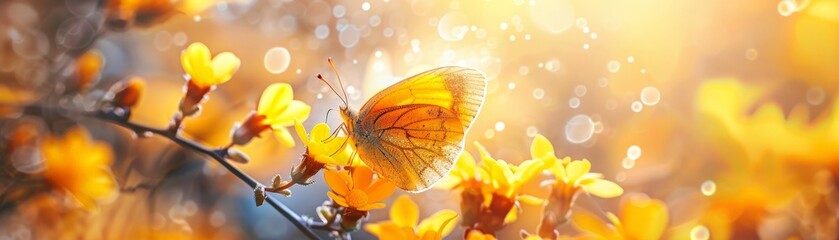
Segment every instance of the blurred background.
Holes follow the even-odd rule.
[[[380,90],[404,78],[435,67],[453,65],[476,68],[487,75],[488,91],[483,108],[467,138],[467,151],[477,154],[472,141],[483,143],[495,158],[517,163],[530,158],[529,149],[533,136],[541,133],[553,142],[558,156],[590,159],[593,169],[632,193],[640,193],[666,202],[670,216],[666,238],[688,239],[699,230],[714,239],[837,239],[837,187],[839,170],[839,113],[835,102],[839,76],[839,0],[670,1],[666,0],[462,0],[458,1],[336,0],[265,0],[209,1],[201,8],[173,8],[144,15],[145,19],[116,30],[105,0],[9,0],[0,2],[0,102],[17,106],[36,102],[89,107],[115,83],[137,75],[146,79],[146,92],[131,117],[132,122],[164,128],[177,110],[184,83],[179,53],[193,42],[204,42],[214,54],[230,50],[242,60],[238,73],[212,93],[200,117],[185,120],[185,134],[212,147],[228,143],[231,126],[251,112],[265,87],[278,81],[292,84],[296,98],[313,106],[306,128],[324,120],[335,128],[341,119],[326,112],[341,103],[315,75],[337,80],[326,59],[332,57],[355,108]],[[0,239],[113,238],[152,231],[205,239],[296,239],[304,237],[283,217],[268,207],[254,207],[252,190],[215,163],[159,137],[135,139],[134,133],[92,120],[6,114],[2,120],[4,172],[37,172],[38,157],[23,151],[32,147],[18,141],[20,131],[38,136],[63,132],[78,122],[97,140],[109,143],[115,156],[111,168],[121,191],[117,198],[93,211],[67,209],[34,193],[22,199],[4,196],[0,212]],[[286,148],[269,136],[239,148],[253,159],[241,169],[266,184],[274,174],[288,175],[291,166],[299,162],[303,147]],[[86,95],[71,93],[65,66],[87,50],[98,50],[105,62]],[[314,185],[292,187],[293,197],[279,199],[302,215],[313,216],[329,190],[318,176]],[[459,193],[434,189],[409,196],[420,205],[422,218],[440,209],[459,209]],[[518,239],[520,229],[533,230],[541,215],[539,207],[523,206],[522,218],[499,232],[499,239]],[[581,196],[578,207],[597,213],[618,212],[621,198],[603,199]],[[20,185],[13,174],[5,174],[0,188],[4,193]],[[545,197],[548,191],[535,180],[523,191]],[[370,223],[388,219],[386,210],[371,211]],[[579,232],[569,224],[560,233],[574,235]],[[459,239],[464,231],[458,227],[448,238]],[[359,239],[373,238],[365,231],[352,234]]]

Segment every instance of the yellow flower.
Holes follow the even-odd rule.
[[[573,219],[574,226],[583,231],[594,234],[600,239],[616,239],[649,240],[660,239],[667,226],[668,220],[668,210],[666,206],[662,201],[655,199],[650,199],[643,195],[629,196],[622,205],[620,218],[614,214],[609,212],[607,215],[610,223],[605,223],[596,216],[587,212],[579,212],[574,214]]]
[[[390,211],[390,216],[391,220],[377,223],[372,223],[365,226],[366,230],[381,239],[404,240],[412,240],[416,239],[429,240],[439,240],[451,233],[454,227],[458,217],[457,213],[451,210],[442,210],[435,213],[420,222],[418,206],[406,195],[401,195],[393,204]]]
[[[546,165],[545,161],[529,160],[524,161],[518,166],[506,162],[503,160],[496,160],[492,158],[483,146],[476,142],[481,158],[482,167],[489,173],[489,180],[494,192],[503,196],[510,198],[518,196],[526,203],[533,204],[541,204],[541,199],[527,195],[519,194],[521,186],[526,183],[543,170]]]
[[[270,85],[264,90],[258,103],[256,111],[249,115],[241,125],[237,127],[232,136],[234,144],[241,145],[245,144],[265,130],[272,129],[280,142],[287,146],[295,146],[294,140],[286,127],[294,125],[295,121],[300,122],[305,121],[308,117],[311,110],[310,106],[298,100],[293,100],[293,91],[291,86],[286,83],[276,83]]]
[[[212,58],[209,48],[201,42],[196,42],[189,45],[188,48],[181,53],[181,62],[184,70],[191,78],[191,82],[202,88],[206,88],[224,83],[229,80],[238,69],[240,65],[240,59],[230,52],[224,52],[219,54]]]
[[[45,166],[44,177],[54,187],[66,190],[85,207],[93,207],[96,202],[113,199],[117,194],[117,186],[109,166],[113,158],[112,149],[105,143],[92,141],[86,131],[80,126],[67,131],[64,137],[48,137],[42,143],[41,147]]]
[[[463,151],[450,173],[444,177],[441,181],[436,184],[434,188],[445,189],[449,189],[473,187],[481,187],[480,185],[488,183],[489,175],[485,168],[479,167],[474,158],[469,152]]]
[[[342,136],[331,136],[332,133],[329,127],[326,123],[319,123],[314,126],[308,136],[305,129],[301,123],[296,121],[295,124],[295,129],[298,136],[306,147],[308,156],[309,155],[317,161],[323,164],[346,165],[349,161],[349,156],[352,152],[352,150],[346,142],[348,137]],[[342,151],[338,151],[341,147],[345,148]],[[362,161],[353,161],[357,163]]]
[[[384,208],[385,204],[380,202],[392,194],[395,190],[395,185],[388,181],[381,179],[377,179],[373,182],[373,171],[366,167],[358,167],[353,170],[352,176],[346,171],[324,171],[324,178],[331,190],[326,194],[334,201],[341,206],[362,211]]]
[[[293,100],[293,91],[291,86],[286,83],[275,83],[267,87],[264,91],[257,105],[256,113],[265,117],[263,123],[269,125],[277,134],[281,142],[294,146],[294,142],[290,134],[285,128],[293,125],[295,121],[301,122],[307,119],[311,110],[310,106],[303,102],[298,100]]]
[[[604,198],[610,198],[619,196],[623,194],[623,189],[615,183],[608,180],[602,179],[604,175],[597,173],[590,173],[591,164],[587,159],[579,160],[573,160],[569,157],[565,157],[560,161],[555,162],[549,170],[555,175],[557,183],[567,184],[576,189],[581,188],[585,191],[593,195]]]
[[[496,240],[495,236],[492,234],[486,234],[479,231],[473,230],[467,234],[467,235],[465,239],[468,240]]]

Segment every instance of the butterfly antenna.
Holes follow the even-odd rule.
[[[330,113],[334,110],[337,110],[333,108],[331,108],[329,109],[328,110],[325,117],[324,122],[327,122],[329,118],[328,118]]]
[[[329,58],[328,59],[328,63],[332,69],[338,79],[339,85],[344,95],[345,103],[348,99],[346,91],[344,87],[341,79],[335,66],[331,57]],[[348,104],[344,104],[347,105],[348,107]]]
[[[329,82],[325,80],[321,74],[318,74],[317,77],[320,81],[324,82],[333,92],[337,96],[345,103],[343,104],[347,105],[346,95],[343,97],[339,94]]]

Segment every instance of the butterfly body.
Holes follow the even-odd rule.
[[[473,69],[458,67],[443,67],[424,72],[397,83],[376,94],[357,112],[347,107],[342,107],[341,113],[349,134],[350,144],[354,146],[361,160],[381,176],[407,191],[422,191],[429,188],[449,172],[463,149],[465,136],[478,113],[485,97],[486,79],[481,73]]]

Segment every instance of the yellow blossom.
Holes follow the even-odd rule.
[[[205,88],[221,84],[229,80],[238,69],[240,65],[240,59],[230,52],[223,52],[211,58],[211,54],[209,48],[201,42],[196,42],[189,45],[188,48],[181,53],[181,61],[183,69],[191,78],[191,82],[200,87]]]
[[[406,195],[401,195],[393,204],[390,211],[390,216],[391,220],[377,223],[372,223],[365,226],[366,230],[381,239],[404,240],[413,240],[417,239],[428,240],[438,240],[450,234],[457,222],[458,214],[451,210],[442,210],[435,213],[419,222],[419,207]]]
[[[486,234],[479,231],[473,230],[467,234],[465,239],[468,240],[496,240],[495,236],[492,234]]]
[[[380,202],[392,194],[395,190],[395,185],[387,180],[379,179],[373,180],[373,171],[366,167],[358,167],[353,170],[352,177],[348,171],[324,171],[324,178],[331,190],[326,194],[339,205],[345,207],[355,209],[361,211],[384,208],[385,204]]]
[[[325,123],[319,123],[314,126],[308,136],[305,129],[301,123],[296,121],[295,124],[295,129],[298,136],[306,147],[308,155],[312,157],[317,161],[323,164],[342,165],[347,165],[349,161],[349,157],[353,150],[346,144],[347,138],[346,136],[331,136],[331,132],[329,126]],[[354,161],[359,163],[362,161]],[[343,147],[343,150],[338,150]]]
[[[489,175],[485,168],[480,168],[473,156],[468,151],[463,151],[450,173],[434,186],[435,188],[444,189],[450,189],[470,187],[475,187],[473,186],[466,186],[469,185],[479,185],[488,183]]]
[[[611,212],[607,213],[608,223],[603,222],[596,216],[591,213],[585,212],[578,212],[572,217],[574,226],[583,231],[594,234],[600,239],[617,239],[640,240],[649,240],[660,239],[666,229],[668,222],[668,210],[666,206],[662,201],[655,199],[650,199],[643,195],[629,196],[622,205],[620,218]]]
[[[45,164],[44,177],[55,188],[63,189],[68,192],[85,207],[92,207],[99,201],[113,199],[117,194],[117,186],[109,166],[113,158],[112,149],[105,143],[91,140],[87,132],[81,127],[69,129],[63,137],[48,137],[42,143],[41,147]]]
[[[264,91],[257,105],[256,113],[265,117],[263,123],[269,125],[275,131],[281,142],[294,147],[294,142],[286,127],[293,125],[295,121],[301,122],[307,119],[311,110],[310,106],[303,102],[298,100],[293,100],[293,91],[291,86],[286,83],[275,83],[267,87]]]
[[[538,204],[542,203],[540,199],[527,195],[519,194],[521,187],[544,169],[545,165],[544,161],[530,160],[524,161],[518,166],[508,163],[503,160],[497,160],[492,158],[483,146],[476,142],[481,158],[482,165],[489,174],[489,180],[494,192],[506,197],[518,197],[526,203]]]
[[[590,173],[591,164],[587,159],[577,160],[573,160],[569,157],[565,157],[560,161],[555,162],[549,170],[555,175],[557,183],[567,184],[575,188],[581,188],[585,191],[593,195],[604,198],[610,198],[619,196],[623,193],[623,189],[615,183],[608,180],[602,179],[604,175],[597,173]]]

